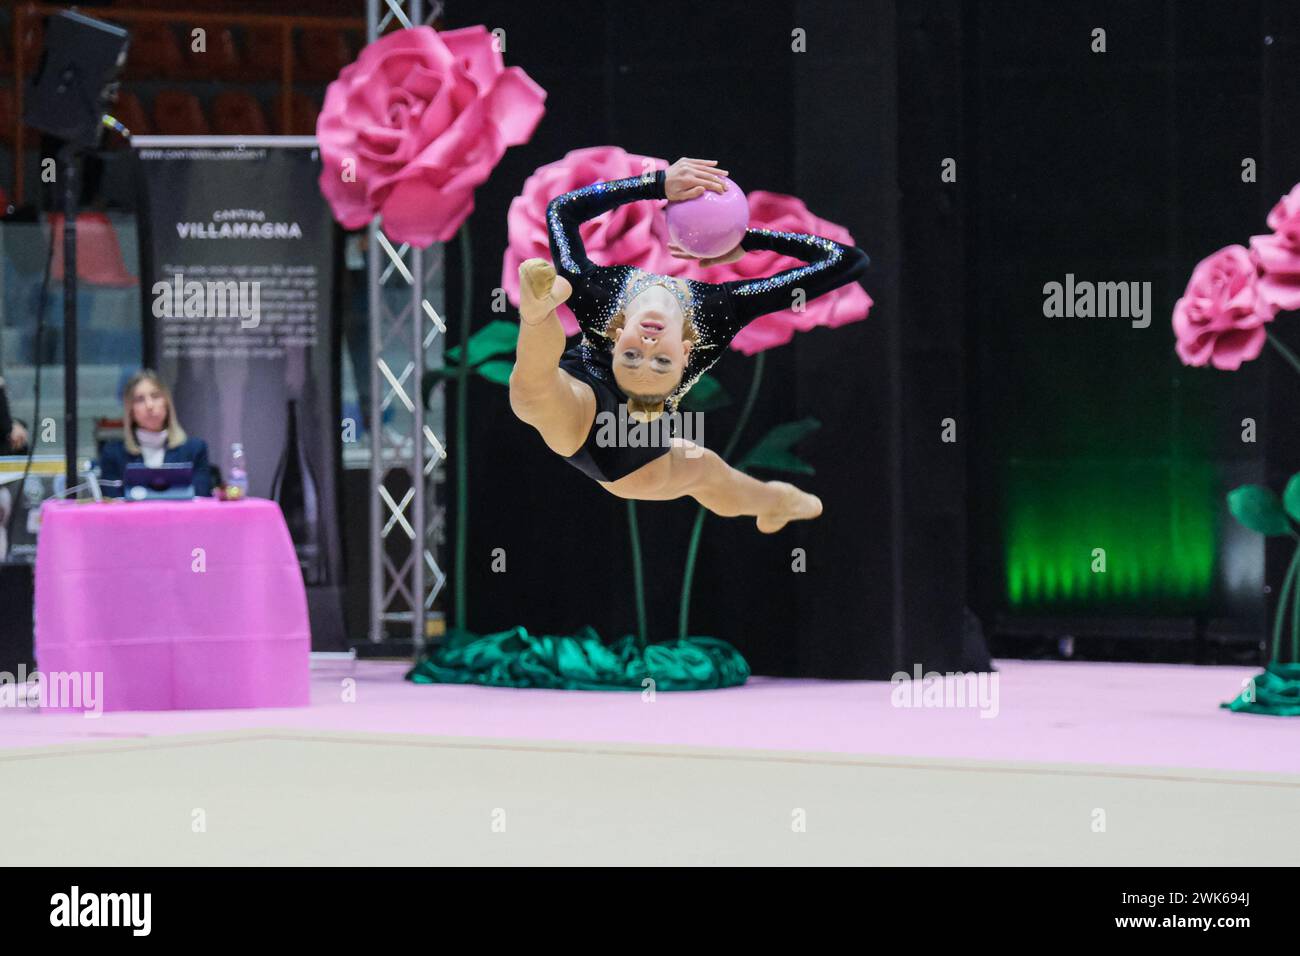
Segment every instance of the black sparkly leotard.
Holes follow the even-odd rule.
[[[645,285],[668,278],[625,265],[599,266],[586,257],[579,231],[581,223],[632,200],[666,200],[664,169],[653,175],[595,183],[557,197],[548,204],[547,215],[551,252],[557,272],[569,280],[574,290],[567,303],[577,318],[583,333],[579,343],[565,352],[559,367],[590,386],[596,395],[598,422],[603,411],[626,423],[626,396],[615,381],[612,369],[612,342],[606,335],[607,324]],[[862,277],[870,261],[861,249],[813,235],[750,228],[740,244],[747,251],[766,249],[803,260],[808,263],[765,278],[712,283],[680,278],[688,291],[678,297],[697,334],[679,385],[665,403],[665,412],[672,413],[683,396],[720,357],[733,338],[752,319],[790,307],[793,289],[802,289],[808,300]],[[598,430],[594,423],[581,450],[565,460],[600,482],[622,478],[668,451],[668,440],[628,443],[597,440]],[[661,428],[671,428],[669,413],[655,423]]]

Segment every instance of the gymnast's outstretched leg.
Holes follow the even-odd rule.
[[[711,512],[722,517],[754,516],[759,530],[764,533],[776,533],[789,521],[815,518],[823,512],[820,499],[785,482],[759,480],[728,465],[720,456],[689,441],[677,437],[670,452],[618,481],[601,484],[619,497],[647,500],[666,500],[690,496]]]

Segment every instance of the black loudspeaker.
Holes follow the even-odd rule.
[[[33,667],[33,606],[34,598],[32,565],[24,563],[0,563],[0,670],[14,675],[21,663],[30,671]]]
[[[129,36],[124,29],[68,11],[48,17],[44,52],[26,92],[24,123],[64,142],[77,151],[97,148],[104,127],[102,120],[117,91],[116,79],[125,61]]]
[[[98,145],[107,121],[105,110],[117,95],[117,75],[125,62],[129,36],[124,29],[71,12],[61,12],[47,18],[46,44],[35,75],[27,87],[26,123],[60,142],[58,178],[62,186],[64,265],[64,438],[68,495],[73,498],[78,481],[77,444],[77,423],[76,209],[79,196],[80,158]]]

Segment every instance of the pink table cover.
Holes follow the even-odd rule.
[[[43,507],[35,570],[35,657],[41,674],[102,672],[102,710],[169,710],[308,706],[310,634],[303,578],[283,516],[275,503],[257,499],[229,502],[199,500],[88,504],[55,501]]]

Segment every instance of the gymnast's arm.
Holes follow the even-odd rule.
[[[525,260],[519,267],[520,287],[520,324],[515,363],[509,382],[511,408],[517,417],[537,430],[551,449],[562,456],[572,455],[582,446],[595,415],[595,397],[590,387],[564,372],[558,364],[564,352],[566,337],[555,310],[572,292],[572,285],[542,258]]]
[[[597,183],[566,193],[552,200],[547,207],[548,232],[553,262],[560,273],[573,280],[595,266],[586,255],[580,234],[580,224],[625,203],[636,200],[683,200],[696,198],[707,189],[722,193],[725,188],[720,177],[725,176],[727,171],[718,167],[717,161],[682,157],[666,170],[661,169],[644,175]]]
[[[851,282],[860,281],[871,261],[861,249],[814,235],[749,228],[740,246],[746,251],[765,249],[805,261],[807,264],[782,271],[765,278],[737,280],[724,283],[732,295],[738,326],[742,327],[756,317],[791,308],[795,289],[802,290],[807,301]]]
[[[652,174],[596,183],[566,193],[551,200],[546,209],[550,247],[555,268],[571,278],[582,274],[595,265],[586,255],[580,233],[580,224],[625,203],[636,200],[665,200],[665,170],[657,170]]]

